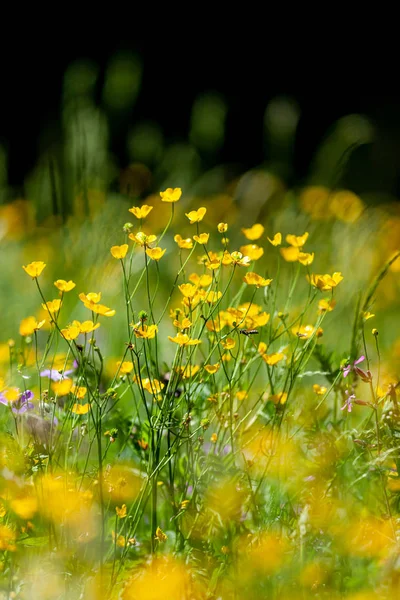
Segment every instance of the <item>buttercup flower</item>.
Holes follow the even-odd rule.
[[[158,325],[151,325],[147,326],[147,325],[140,322],[136,324],[130,324],[133,328],[134,333],[137,338],[146,339],[153,339],[158,331]]]
[[[251,244],[240,247],[240,251],[244,256],[248,256],[250,259],[255,261],[262,257],[264,253],[264,249],[255,244]]]
[[[167,249],[163,249],[159,247],[156,247],[151,249],[147,248],[146,250],[146,254],[153,260],[159,261],[165,253]]]
[[[164,202],[173,203],[178,202],[181,197],[182,193],[182,189],[180,188],[167,188],[164,192],[160,192],[160,196],[162,201]]]
[[[296,262],[298,259],[300,252],[298,248],[294,246],[290,246],[288,247],[284,247],[280,248],[280,252],[285,261],[290,262]]]
[[[159,541],[160,542],[165,542],[167,539],[167,535],[159,528],[161,527],[157,527],[155,537],[155,539]]]
[[[46,310],[52,315],[60,310],[61,305],[61,301],[60,299],[56,299],[51,301],[46,302],[46,304],[42,303],[42,307]]]
[[[228,224],[226,223],[222,223],[222,222],[218,224],[217,229],[219,233],[225,233],[228,229]]]
[[[242,228],[241,230],[245,236],[248,240],[253,241],[258,239],[262,236],[264,232],[264,226],[258,223],[251,226],[253,227],[247,228]]]
[[[236,341],[232,338],[229,337],[224,340],[221,341],[221,343],[225,350],[230,350],[234,348],[236,344]]]
[[[320,299],[318,303],[318,310],[320,313],[327,312],[331,312],[334,308],[336,305],[336,301],[333,299]]]
[[[40,261],[34,261],[26,266],[22,266],[22,267],[28,275],[29,275],[33,278],[35,278],[39,277],[46,265],[44,262]]]
[[[231,257],[234,264],[241,266],[247,267],[251,264],[251,260],[249,256],[245,256],[240,252],[236,251],[231,253]]]
[[[220,363],[217,363],[213,365],[209,364],[205,365],[204,368],[209,374],[214,374],[218,371],[220,367]]]
[[[100,327],[100,323],[98,323],[94,324],[93,321],[89,320],[82,322],[76,321],[74,320],[72,324],[80,329],[80,333],[86,334],[91,332],[99,328]]]
[[[266,279],[259,275],[253,272],[249,272],[244,276],[243,281],[249,285],[255,285],[257,288],[264,287],[268,286],[272,281],[272,279]]]
[[[282,405],[286,403],[288,395],[286,392],[281,392],[276,394],[269,396],[271,397],[267,398],[275,404],[280,404]]]
[[[77,397],[76,398],[80,399],[84,398],[87,392],[87,388],[83,386],[77,386],[73,385],[71,389],[72,394]]]
[[[104,305],[98,303],[101,297],[101,293],[97,294],[91,293],[87,294],[81,293],[79,295],[80,300],[83,302],[84,306],[96,314],[103,316],[111,317],[115,315],[116,311]]]
[[[305,232],[302,236],[297,236],[292,234],[288,234],[286,237],[286,242],[291,246],[299,248],[302,248],[306,242],[309,236],[309,232]]]
[[[189,249],[193,248],[193,242],[191,238],[189,238],[183,239],[180,234],[176,234],[174,237],[174,241],[178,244],[179,248],[184,249]]]
[[[96,303],[100,302],[101,298],[101,292],[97,293],[90,293],[86,294],[82,293],[79,294],[79,299],[83,302],[87,302]]]
[[[22,320],[20,324],[19,331],[20,335],[24,337],[31,335],[36,331],[37,331],[45,324],[46,320],[41,320],[43,321],[38,322],[35,317],[31,316]]]
[[[189,213],[185,213],[191,224],[202,221],[207,211],[206,207],[202,207],[197,210],[190,211]]]
[[[201,343],[201,340],[197,339],[192,339],[186,334],[182,334],[179,331],[175,337],[168,336],[168,339],[182,347],[183,346],[193,346]]]
[[[61,329],[61,333],[66,340],[70,341],[74,340],[78,337],[81,332],[79,327],[75,325],[69,325],[67,328]]]
[[[149,246],[149,244],[153,243],[157,239],[155,235],[152,234],[150,235],[143,234],[145,233],[141,231],[134,234],[129,234],[129,238],[136,242],[137,243],[141,246]]]
[[[266,354],[262,355],[263,360],[270,366],[274,366],[284,358],[284,354],[277,352],[279,353],[275,353],[268,355]]]
[[[277,246],[281,244],[282,240],[282,236],[280,232],[276,233],[272,239],[271,240],[268,236],[267,239],[273,246]]]
[[[316,395],[323,395],[326,393],[327,389],[325,386],[321,386],[318,384],[313,384],[313,390]]]
[[[112,246],[110,250],[111,253],[114,258],[119,259],[123,259],[126,255],[128,251],[129,247],[128,244],[124,244],[120,246]]]
[[[200,236],[194,235],[193,238],[197,243],[202,244],[207,244],[207,243],[209,239],[209,234],[207,233],[203,233],[199,235]]]
[[[71,410],[72,413],[79,415],[83,415],[88,413],[91,407],[92,406],[88,403],[82,405],[77,403],[76,402],[73,406],[73,408]]]
[[[146,218],[153,208],[153,206],[145,205],[140,206],[142,207],[133,207],[129,209],[129,213],[130,212],[138,219],[142,219]]]
[[[222,296],[222,292],[220,291],[217,292],[211,291],[207,293],[205,297],[205,301],[210,304],[216,303]]]
[[[312,264],[314,259],[314,253],[309,253],[299,252],[298,257],[298,263],[299,261],[302,265],[307,266]]]
[[[132,372],[134,366],[132,362],[130,361],[126,361],[122,362],[119,362],[117,363],[117,367],[119,367],[119,373],[122,375],[128,374]]]
[[[67,281],[60,279],[54,282],[55,287],[61,291],[62,292],[68,292],[75,288],[76,284],[71,280]]]
[[[200,276],[196,273],[192,273],[189,277],[189,280],[197,286],[200,287],[209,287],[212,282],[212,276],[207,274],[204,274]]]
[[[317,288],[322,291],[329,291],[333,288],[337,286],[343,279],[343,277],[340,272],[336,272],[331,275],[327,274],[323,275],[315,274],[311,274],[311,277],[307,276],[308,280],[312,286]]]
[[[69,394],[72,388],[73,384],[72,380],[66,378],[52,384],[52,389],[56,395],[61,397]]]

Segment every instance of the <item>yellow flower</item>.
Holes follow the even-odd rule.
[[[72,413],[79,415],[83,415],[88,413],[91,407],[92,406],[88,403],[82,405],[77,403],[73,404]]]
[[[236,396],[239,401],[241,401],[248,397],[248,392],[245,390],[240,390],[236,392]]]
[[[288,234],[286,237],[286,242],[291,246],[298,248],[302,248],[306,242],[309,236],[309,232],[305,232],[302,236],[297,236],[292,234]]]
[[[319,313],[330,312],[333,310],[336,305],[336,301],[333,299],[320,299],[318,303],[318,307]]]
[[[299,261],[302,265],[307,266],[312,264],[314,259],[314,253],[309,253],[299,252],[298,257],[298,263]]]
[[[264,226],[258,223],[254,225],[250,228],[242,228],[241,230],[245,236],[248,240],[253,241],[258,239],[262,236],[264,232]]]
[[[168,336],[168,339],[182,347],[183,346],[193,346],[201,343],[201,340],[197,339],[192,339],[186,334],[182,334],[179,331],[175,337]]]
[[[340,272],[336,272],[331,275],[327,274],[323,275],[317,274],[313,274],[309,277],[308,275],[307,278],[312,286],[317,288],[322,291],[330,291],[340,283],[344,279]]]
[[[115,309],[112,309],[104,305],[98,304],[91,302],[86,302],[85,301],[84,306],[96,314],[98,314],[104,316],[111,317],[115,315],[116,313]]]
[[[191,238],[189,238],[183,239],[180,234],[176,234],[174,237],[174,241],[177,243],[179,248],[184,249],[189,249],[193,248],[193,242]]]
[[[79,297],[82,302],[87,302],[96,303],[100,302],[101,298],[101,292],[97,293],[90,293],[86,294],[82,293],[79,294]]]
[[[11,503],[11,507],[14,512],[20,517],[25,520],[31,519],[37,511],[38,505],[37,499],[33,496],[24,496],[15,498]]]
[[[268,241],[274,246],[276,246],[280,245],[282,241],[282,236],[280,232],[276,233],[272,239],[271,239],[267,237]]]
[[[133,328],[134,333],[137,338],[142,339],[153,339],[158,331],[158,325],[147,325],[139,322],[136,324],[130,324]]]
[[[271,401],[275,404],[282,404],[282,405],[286,403],[288,395],[286,392],[281,392],[270,396],[269,399]]]
[[[240,252],[244,255],[249,257],[250,259],[255,261],[262,257],[264,253],[264,249],[255,244],[251,244],[240,247]]]
[[[131,370],[132,372],[134,366],[132,362],[130,361],[126,361],[122,362],[117,362],[117,367],[119,367],[119,373],[123,375],[131,373]]]
[[[13,402],[17,400],[18,400],[19,396],[20,396],[20,392],[19,388],[9,388],[3,391],[4,398],[5,397],[9,402]]]
[[[292,328],[292,333],[298,337],[304,339],[310,339],[313,334],[315,330],[315,327],[311,325],[302,325],[300,326],[296,326]]]
[[[224,266],[229,266],[231,263],[232,265],[233,260],[230,253],[229,252],[225,250],[222,257],[221,262]]]
[[[126,517],[127,515],[127,509],[126,504],[124,504],[120,507],[122,508],[116,507],[116,513],[118,517],[119,518],[121,519]]]
[[[67,281],[60,279],[54,282],[55,287],[59,289],[62,292],[68,292],[75,288],[76,284],[71,280]]]
[[[217,229],[219,233],[225,233],[228,229],[228,224],[222,222],[217,225]]]
[[[364,204],[361,199],[352,192],[345,190],[334,192],[330,199],[330,211],[335,217],[344,222],[353,223],[357,221],[363,212],[365,208]]]
[[[165,253],[166,249],[163,250],[161,247],[156,247],[151,249],[147,248],[146,253],[152,260],[159,261]]]
[[[80,323],[79,321],[73,321],[73,325],[79,326],[80,330],[80,332],[86,334],[91,332],[99,328],[100,327],[100,323],[98,323],[94,324],[92,320],[88,320]]]
[[[59,299],[54,299],[56,300],[46,302],[46,304],[42,303],[42,307],[46,310],[52,315],[60,310],[61,304],[61,300]]]
[[[240,252],[236,251],[231,253],[231,257],[234,264],[241,266],[248,267],[250,264],[251,260],[249,256],[245,256]]]
[[[114,258],[119,259],[123,259],[126,255],[128,251],[129,247],[128,244],[124,244],[120,246],[112,246],[110,250],[111,253]]]
[[[179,370],[177,371],[180,371],[183,379],[186,379],[192,377],[200,370],[200,366],[196,365],[188,365],[185,367],[181,366]]]
[[[260,342],[257,349],[258,351],[261,355],[265,353],[267,349],[267,344],[264,342]]]
[[[206,207],[202,207],[197,210],[190,211],[189,213],[185,213],[191,224],[202,221],[207,211]]]
[[[182,304],[192,310],[202,301],[203,301],[205,293],[204,290],[197,290],[193,297],[184,297],[182,301]]]
[[[74,340],[78,337],[81,332],[80,327],[72,324],[73,325],[69,325],[66,329],[61,329],[61,333],[66,340],[70,341]]]
[[[234,348],[236,344],[236,342],[233,338],[229,337],[224,340],[221,341],[221,343],[225,350],[230,350]]]
[[[140,207],[133,207],[129,209],[129,213],[130,212],[138,219],[142,219],[146,218],[153,208],[153,206],[145,205],[145,204]]]
[[[197,243],[202,244],[207,244],[207,243],[209,239],[209,234],[207,233],[203,233],[199,235],[200,236],[194,235],[193,238]]]
[[[84,398],[87,392],[87,388],[83,386],[77,386],[73,385],[71,389],[72,395],[73,393],[76,397],[76,398],[80,399]]]
[[[140,231],[139,232],[135,234],[131,233],[128,237],[137,243],[141,246],[147,246],[152,243],[157,239],[155,235],[147,235],[143,233],[145,232]]]
[[[270,366],[274,366],[284,358],[284,354],[277,352],[279,353],[274,353],[269,355],[265,354],[262,357],[265,362]]]
[[[163,202],[174,203],[178,201],[181,198],[182,192],[181,188],[167,188],[164,192],[160,192],[160,197]]]
[[[323,395],[326,393],[327,389],[325,386],[321,386],[317,384],[314,384],[313,386],[313,390],[316,395]]]
[[[206,295],[205,299],[207,303],[212,304],[217,302],[222,296],[222,292],[220,291],[216,292],[212,291],[209,291]]]
[[[300,252],[298,248],[293,246],[288,246],[290,247],[284,247],[280,248],[280,252],[283,258],[288,262],[296,262],[298,259]]]
[[[254,315],[253,317],[248,317],[246,320],[246,324],[248,324],[249,328],[260,327],[264,326],[268,323],[270,318],[270,314],[269,314],[264,311],[258,315]]]
[[[180,322],[178,319],[174,319],[173,324],[176,327],[182,330],[187,329],[190,327],[191,327],[192,323],[189,318],[185,317],[183,317]]]
[[[366,321],[376,316],[374,315],[376,314],[373,314],[368,311],[363,313],[363,320]]]
[[[186,283],[188,284],[182,284],[178,286],[179,289],[183,296],[189,298],[193,298],[197,292],[197,287],[194,285],[190,284]]]
[[[156,541],[157,540],[161,543],[166,541],[167,539],[167,535],[162,531],[160,527],[157,527],[155,537]]]
[[[37,322],[36,317],[31,316],[22,320],[20,324],[19,331],[20,335],[25,337],[31,335],[42,327],[46,321],[44,320]]]
[[[250,272],[245,275],[243,279],[246,284],[251,285],[255,285],[257,288],[264,287],[268,286],[272,281],[272,279],[266,279],[257,274],[253,272]]]
[[[210,441],[215,444],[217,442],[218,438],[217,434],[215,433],[214,432],[211,436]]]
[[[22,267],[28,275],[29,275],[33,278],[35,278],[39,277],[41,273],[46,266],[45,262],[39,261],[34,261],[26,266],[22,266]]]
[[[189,277],[189,280],[196,285],[200,287],[209,287],[209,286],[212,282],[212,276],[207,274],[204,274],[200,276],[196,273],[192,273]]]
[[[71,379],[66,378],[58,382],[53,382],[51,386],[54,393],[58,396],[64,396],[70,393],[71,389],[72,389],[73,383]]]
[[[217,363],[213,365],[209,364],[205,365],[204,368],[209,374],[214,374],[218,371],[220,367],[220,363]]]

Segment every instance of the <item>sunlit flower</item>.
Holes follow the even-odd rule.
[[[161,247],[156,247],[151,249],[147,248],[146,253],[152,260],[159,261],[165,253],[166,249],[163,250]]]
[[[264,232],[264,226],[258,223],[251,226],[253,227],[247,228],[242,228],[241,230],[242,232],[248,240],[252,241],[257,240],[262,236]]]
[[[191,224],[202,221],[207,211],[206,207],[202,207],[197,210],[193,210],[188,213],[185,213]]]
[[[46,265],[44,262],[40,261],[34,261],[26,266],[22,266],[22,267],[28,275],[29,275],[33,278],[35,278],[39,277]]]
[[[263,256],[264,252],[264,249],[255,244],[249,244],[240,247],[240,251],[244,256],[248,256],[251,260],[255,261],[259,259]]]
[[[130,212],[138,219],[142,219],[146,218],[153,208],[153,206],[145,205],[145,204],[140,207],[133,207],[129,209],[129,213]]]
[[[36,331],[37,331],[45,324],[45,320],[38,322],[35,317],[31,316],[22,320],[20,324],[19,331],[20,335],[25,337],[31,335]]]
[[[200,370],[200,366],[198,365],[188,365],[184,366],[181,366],[179,370],[181,374],[183,379],[186,379],[192,377]]]
[[[76,284],[71,280],[67,281],[60,279],[54,282],[55,287],[61,291],[62,292],[68,292],[75,288]]]
[[[69,341],[75,340],[79,335],[81,332],[80,327],[72,324],[67,327],[68,328],[61,329],[61,333],[64,338]]]
[[[214,432],[211,436],[210,441],[215,444],[217,442],[218,438],[217,434],[215,433]]]
[[[338,285],[343,279],[343,277],[340,272],[336,272],[331,275],[327,274],[323,275],[317,274],[311,274],[311,276],[307,276],[308,280],[312,286],[317,288],[322,291],[329,291]]]
[[[175,337],[168,336],[168,339],[182,347],[183,346],[193,346],[201,343],[201,340],[197,339],[192,339],[186,334],[182,334],[179,331]]]
[[[347,366],[343,367],[343,377],[347,377],[348,376],[350,372],[354,370],[356,366],[365,360],[365,356],[363,355],[362,355],[352,363],[349,363]]]
[[[292,234],[288,234],[286,237],[286,242],[291,246],[299,248],[302,248],[306,242],[309,236],[309,232],[305,232],[302,236],[297,236]]]
[[[180,188],[167,188],[164,192],[160,192],[160,196],[162,201],[164,202],[173,203],[177,202],[181,197],[182,193],[182,189]]]
[[[333,193],[330,198],[330,210],[333,215],[340,220],[347,223],[353,223],[357,221],[363,212],[365,208],[364,204],[358,196],[352,192],[347,190],[340,190]]]
[[[141,382],[142,387],[151,394],[154,395],[159,394],[161,391],[165,386],[165,384],[155,379],[152,380],[148,378],[144,378]]]
[[[200,236],[194,235],[193,238],[197,243],[205,245],[208,242],[209,238],[209,234],[207,233],[203,233],[199,235]]]
[[[316,395],[320,395],[322,396],[326,393],[327,389],[325,386],[321,386],[318,384],[313,384],[313,390]]]
[[[269,355],[265,354],[262,356],[263,360],[268,364],[266,365],[272,366],[276,365],[279,362],[284,359],[284,354],[277,352],[279,353],[274,353]]]
[[[119,246],[112,246],[110,250],[111,253],[114,258],[119,259],[123,259],[126,255],[128,251],[129,247],[127,243]]]
[[[279,392],[279,393],[272,395],[268,398],[271,401],[275,404],[280,404],[282,405],[286,403],[288,395],[286,392]]]
[[[88,320],[81,322],[77,321],[73,321],[72,325],[74,325],[80,328],[80,332],[84,334],[90,333],[91,332],[99,328],[100,327],[100,323],[98,323],[94,324],[92,320]]]
[[[228,224],[222,222],[217,225],[217,229],[219,233],[225,233],[228,229]]]
[[[83,415],[88,413],[91,407],[92,406],[88,403],[82,405],[77,403],[75,403],[71,409],[72,413],[79,415]]]
[[[345,390],[345,392],[346,396],[344,405],[341,408],[342,411],[346,409],[349,413],[353,411],[352,410],[353,403],[356,398],[355,394],[349,394],[351,393],[347,390]]]
[[[310,339],[314,333],[315,331],[315,327],[311,325],[297,325],[292,328],[292,333],[298,337],[304,339]]]
[[[42,307],[46,310],[52,315],[53,315],[59,311],[61,306],[61,301],[60,299],[56,299],[51,301],[46,302],[46,304],[42,303]]]
[[[197,286],[200,287],[209,287],[212,282],[212,276],[207,274],[204,274],[200,276],[196,273],[192,273],[189,277],[189,280]]]
[[[130,361],[125,361],[121,362],[117,362],[117,366],[119,369],[119,374],[123,375],[131,373],[134,367],[133,363]]]
[[[79,295],[80,300],[83,302],[84,306],[96,314],[104,316],[111,317],[115,315],[116,311],[104,305],[99,304],[101,297],[101,293],[91,293],[87,294],[81,293]]]
[[[189,298],[193,298],[197,292],[197,287],[198,286],[187,283],[186,284],[182,284],[178,286],[179,289],[183,296]]]
[[[122,519],[126,517],[127,515],[127,508],[126,504],[124,504],[120,507],[116,507],[116,513],[118,517],[118,518]]]
[[[81,293],[80,292],[79,297],[82,302],[87,302],[96,303],[100,302],[101,298],[101,292],[97,293],[95,293],[91,292],[87,294]]]
[[[72,394],[77,397],[76,398],[80,399],[84,398],[87,392],[87,388],[83,386],[77,386],[73,385],[71,389]]]
[[[236,251],[231,253],[231,257],[234,264],[240,266],[248,267],[250,265],[251,261],[250,257],[246,256],[245,256],[240,252]]]
[[[223,253],[221,260],[221,262],[224,266],[228,266],[233,263],[233,260],[231,255],[226,249]]]
[[[158,326],[154,324],[152,325],[147,325],[141,322],[134,324],[130,324],[133,328],[134,333],[137,338],[142,339],[153,339],[158,331]]]
[[[72,380],[70,379],[62,379],[62,380],[54,382],[51,387],[54,392],[57,396],[64,396],[69,394],[72,388],[73,384]]]
[[[137,243],[141,246],[148,246],[152,243],[156,241],[157,237],[152,234],[147,236],[144,232],[140,231],[135,234],[131,233],[128,237]]]
[[[210,291],[206,294],[205,298],[205,301],[210,304],[216,303],[222,296],[222,292],[220,291],[216,292],[212,291]]]
[[[376,316],[374,315],[376,314],[373,314],[368,311],[367,311],[363,313],[363,320],[366,321]]]
[[[177,243],[179,248],[184,249],[189,249],[193,248],[193,242],[191,238],[189,238],[183,239],[180,234],[176,234],[174,237],[174,241]]]
[[[189,318],[185,317],[182,317],[181,320],[177,319],[174,319],[173,324],[176,327],[182,330],[189,329],[187,328],[191,327],[192,323]]]
[[[290,262],[296,262],[298,259],[300,252],[298,248],[294,246],[290,246],[288,247],[284,247],[280,248],[280,252],[285,261]]]
[[[225,350],[230,350],[234,348],[236,344],[236,342],[233,338],[229,337],[221,341],[221,343]]]
[[[266,353],[267,348],[267,344],[264,342],[260,342],[258,345],[257,350],[261,355]]]
[[[336,301],[333,299],[320,299],[318,303],[318,309],[320,313],[329,312],[330,312],[334,309],[336,305]]]
[[[308,266],[312,264],[314,259],[314,253],[309,253],[299,252],[298,257],[298,262],[305,266]]]
[[[257,288],[264,287],[268,286],[272,281],[272,279],[266,279],[259,275],[253,272],[249,272],[244,276],[243,281],[249,285],[255,285]]]
[[[160,527],[157,527],[155,537],[156,540],[161,543],[166,541],[168,539],[166,534],[162,531]]]
[[[218,371],[220,367],[220,363],[217,363],[213,365],[209,364],[205,365],[204,368],[209,374],[214,374]]]
[[[271,239],[267,237],[267,239],[273,246],[277,246],[280,245],[282,241],[282,236],[280,232],[276,233],[272,239]]]
[[[248,397],[248,392],[245,390],[238,390],[235,395],[238,400],[241,401],[242,401]]]

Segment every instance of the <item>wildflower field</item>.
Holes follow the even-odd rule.
[[[71,178],[55,180],[38,169],[27,187],[30,198],[11,198],[0,206],[2,273],[0,284],[1,329],[0,360],[0,599],[185,600],[347,598],[354,600],[400,598],[400,409],[400,333],[399,324],[400,260],[400,209],[396,200],[378,204],[340,187],[315,184],[289,189],[282,179],[261,168],[226,180],[196,180],[182,152],[162,163],[150,186],[146,182],[150,170],[139,162],[121,175],[119,191],[105,185],[100,148],[86,147],[85,168],[75,139],[76,162],[70,157]]]

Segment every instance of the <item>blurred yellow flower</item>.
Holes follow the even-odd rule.
[[[127,508],[126,504],[124,504],[119,508],[120,507],[116,507],[116,513],[118,517],[118,518],[122,519],[126,517],[127,517]]]
[[[158,331],[158,325],[151,325],[147,326],[147,325],[140,322],[136,324],[130,324],[133,328],[134,333],[137,338],[142,339],[153,339]]]
[[[181,366],[177,371],[181,373],[183,379],[186,379],[192,377],[200,370],[200,366],[196,365],[187,365],[185,366]]]
[[[182,330],[187,329],[192,325],[192,323],[189,318],[185,317],[184,316],[181,320],[175,319],[174,318],[173,325],[176,327]]]
[[[9,526],[0,524],[0,551],[4,551],[15,552],[16,550],[15,540],[16,538],[16,534]]]
[[[79,299],[83,302],[87,302],[96,303],[100,302],[101,298],[101,292],[97,293],[92,293],[92,292],[87,294],[81,293],[79,295]]]
[[[298,325],[292,328],[292,333],[298,337],[304,339],[309,339],[313,334],[315,330],[315,327],[311,325]]]
[[[182,334],[179,331],[175,337],[169,336],[168,337],[169,340],[177,344],[182,347],[183,346],[193,346],[201,343],[201,340],[197,339],[192,339],[186,334]]]
[[[286,242],[291,246],[298,248],[302,248],[306,242],[309,236],[309,232],[305,232],[302,236],[297,236],[293,234],[288,234],[286,237]]]
[[[37,498],[32,495],[25,495],[21,497],[16,497],[11,503],[11,507],[14,512],[21,518],[25,520],[31,519],[34,516],[38,509],[38,505]]]
[[[96,314],[104,316],[111,317],[115,315],[116,311],[104,305],[98,303],[101,298],[101,293],[95,294],[97,293],[91,293],[87,294],[81,293],[79,295],[80,300],[83,302],[84,306]]]
[[[320,299],[318,303],[318,309],[320,313],[326,312],[330,312],[334,309],[336,305],[336,301],[333,299]]]
[[[202,221],[207,211],[206,207],[202,207],[197,210],[190,211],[189,213],[185,213],[191,224]]]
[[[117,366],[119,369],[119,374],[123,375],[128,374],[132,372],[134,366],[132,362],[130,361],[124,361],[122,362],[117,362]]]
[[[180,188],[168,188],[164,191],[160,193],[161,200],[164,202],[173,203],[178,202],[181,197],[182,193],[182,189]]]
[[[242,401],[248,397],[248,392],[245,390],[238,390],[235,395],[238,400],[241,401]]]
[[[60,299],[56,299],[51,301],[46,302],[46,304],[42,303],[42,307],[46,310],[52,315],[60,310],[61,305],[61,301]]]
[[[37,322],[36,317],[31,316],[22,320],[20,324],[19,331],[20,335],[25,337],[31,335],[36,331],[37,331],[44,325],[46,321],[44,320]]]
[[[92,320],[88,320],[83,322],[75,321],[74,320],[72,324],[80,328],[80,332],[86,334],[91,332],[99,328],[100,327],[100,323],[98,323],[94,324]]]
[[[279,392],[279,393],[269,396],[269,398],[267,398],[275,404],[280,404],[282,405],[286,403],[288,395],[286,392]]]
[[[54,282],[55,287],[59,289],[62,292],[68,292],[75,288],[76,284],[71,280],[67,281],[60,279]]]
[[[352,192],[347,190],[341,190],[333,193],[330,197],[330,212],[338,219],[347,223],[354,223],[360,218],[365,208],[364,204],[358,196]]]
[[[79,335],[81,332],[80,327],[72,324],[72,325],[67,326],[67,328],[61,329],[61,333],[64,338],[69,341],[75,340]]]
[[[213,365],[209,364],[205,365],[204,368],[209,374],[214,374],[218,371],[220,367],[220,363],[217,363]]]
[[[198,286],[187,283],[188,284],[182,284],[178,286],[179,289],[183,296],[189,298],[193,298],[197,292],[197,287]]]
[[[326,393],[327,389],[325,386],[321,386],[318,384],[313,384],[313,390],[316,395],[323,395]]]
[[[72,410],[71,408],[72,413],[79,415],[83,415],[88,413],[91,407],[92,406],[88,403],[82,405],[80,404],[75,403],[73,406]]]
[[[225,233],[228,229],[228,224],[222,222],[217,225],[217,229],[219,233]]]
[[[217,442],[218,438],[217,434],[215,433],[214,432],[211,436],[210,441],[215,444]]]
[[[167,535],[162,531],[160,527],[157,527],[155,537],[155,539],[159,541],[160,542],[165,542],[167,539]]]
[[[302,265],[307,266],[312,264],[314,259],[314,253],[309,253],[299,252],[298,257],[298,263],[299,261]]]
[[[272,366],[276,365],[279,362],[284,359],[284,354],[277,352],[279,353],[274,353],[269,355],[267,354],[262,355],[263,360],[268,364],[266,365]]]
[[[119,259],[123,259],[126,255],[128,251],[129,247],[127,243],[119,246],[112,246],[110,250],[111,253],[114,258]]]
[[[34,261],[26,266],[22,266],[22,267],[28,275],[29,275],[33,278],[35,278],[39,277],[46,265],[44,262],[40,261]]]
[[[212,282],[212,276],[207,274],[204,274],[200,276],[196,273],[192,273],[189,277],[189,280],[196,285],[200,287],[209,287]]]
[[[298,259],[300,252],[298,248],[294,246],[290,246],[288,247],[284,247],[280,248],[280,252],[285,261],[290,262],[296,262]]]
[[[53,382],[51,386],[52,389],[57,396],[64,396],[69,394],[72,388],[73,384],[72,380],[67,378],[57,382]]]
[[[253,272],[249,272],[244,276],[243,281],[249,285],[255,285],[257,288],[269,286],[272,281],[272,279],[266,279],[259,275]]]
[[[264,253],[264,249],[255,244],[251,244],[243,246],[240,247],[240,251],[244,256],[248,256],[251,260],[255,261],[262,257]]]
[[[232,261],[235,265],[247,267],[251,264],[251,260],[249,256],[243,256],[242,252],[235,251],[231,253],[231,255]]]
[[[205,298],[205,301],[210,304],[216,303],[222,296],[222,292],[220,291],[216,292],[212,291],[210,291],[206,294]]]
[[[174,241],[177,243],[179,248],[184,249],[189,249],[193,248],[193,242],[191,238],[189,238],[183,239],[180,234],[176,234],[174,237]]]
[[[242,232],[248,240],[252,241],[257,240],[263,235],[265,229],[264,229],[263,225],[262,225],[258,223],[251,226],[253,227],[247,228],[242,228],[241,230]]]
[[[133,207],[129,209],[129,213],[130,212],[138,219],[142,219],[146,218],[153,208],[153,206],[150,206],[145,204],[140,207]]]
[[[151,249],[147,248],[146,253],[152,260],[159,261],[165,253],[167,249],[163,249],[160,247],[156,247]]]
[[[144,232],[140,231],[135,234],[131,233],[128,237],[132,240],[139,244],[141,246],[147,246],[155,241],[156,241],[157,237],[153,234],[149,235],[144,234]]]
[[[277,246],[281,244],[282,240],[282,236],[280,232],[276,233],[272,239],[271,240],[268,236],[267,239],[273,246]]]
[[[307,276],[308,280],[312,286],[317,288],[321,291],[330,291],[340,283],[344,279],[340,272],[336,272],[331,275],[327,274],[323,275],[317,274],[311,274],[311,276]]]
[[[207,244],[207,243],[209,239],[209,234],[207,233],[203,233],[199,235],[200,236],[194,235],[193,238],[197,243],[202,244]]]
[[[80,399],[84,398],[87,392],[87,388],[83,386],[77,386],[73,385],[71,389],[72,395],[73,393],[76,397],[76,398]]]
[[[225,350],[230,350],[234,348],[236,344],[236,342],[233,338],[229,337],[224,340],[221,341],[221,343]]]
[[[367,311],[363,313],[363,320],[366,321],[376,316],[374,315],[376,314],[373,314],[368,311]]]

